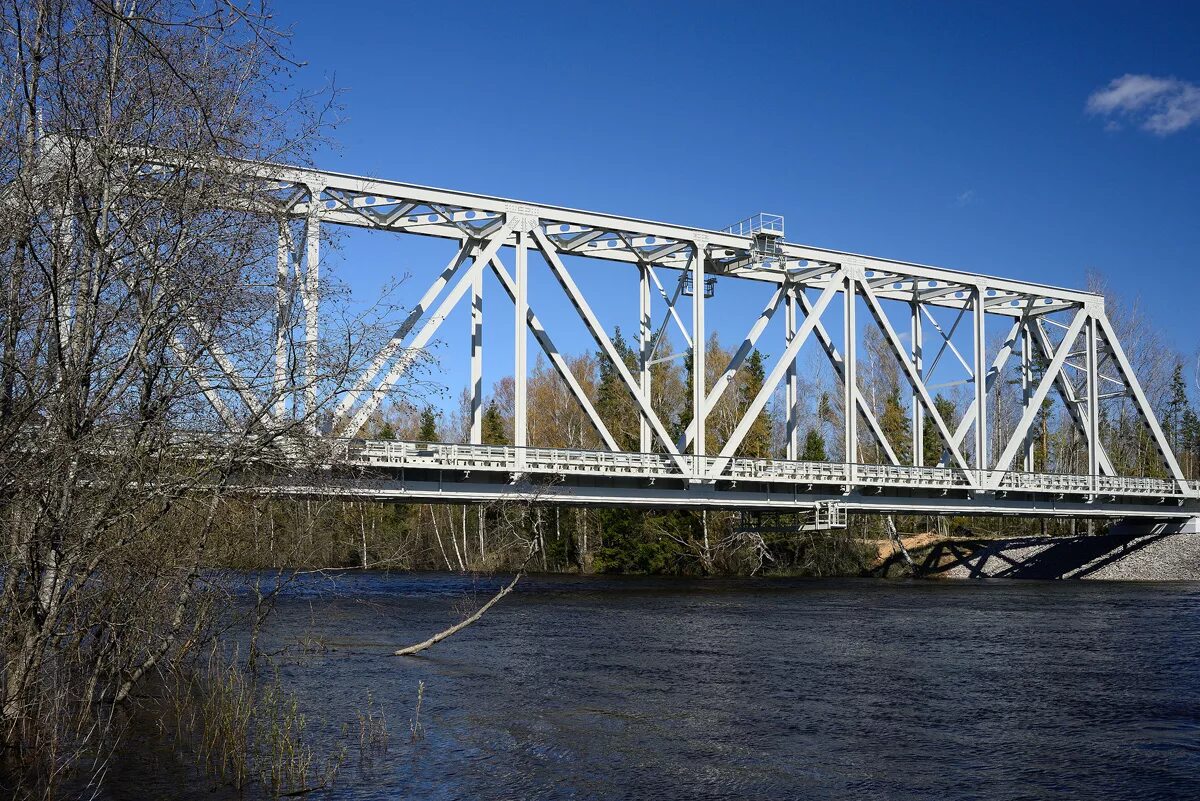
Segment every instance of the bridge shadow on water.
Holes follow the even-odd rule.
[[[919,576],[937,576],[952,573],[972,578],[1054,579],[1084,578],[1137,552],[1170,535],[1166,534],[1130,534],[1058,537],[1031,537],[1000,540],[946,540],[932,545],[916,567]],[[900,556],[892,556],[882,567],[884,575],[892,564],[898,564]]]

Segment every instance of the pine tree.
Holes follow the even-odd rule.
[[[482,429],[481,434],[483,444],[503,446],[510,444],[507,437],[503,418],[496,404],[493,400],[488,405],[482,417]]]
[[[805,461],[827,461],[828,459],[824,436],[815,428],[810,428],[807,432],[804,443],[804,447],[801,459]]]
[[[384,421],[376,434],[376,438],[382,440],[396,440],[396,432],[394,427],[390,421]]]

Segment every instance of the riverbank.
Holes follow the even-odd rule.
[[[919,538],[905,538],[905,545],[917,566],[918,576],[951,579],[990,578],[1035,579],[1084,579],[1138,581],[1200,580],[1200,535],[1107,534],[1091,536],[1023,537],[988,540],[973,538],[938,538],[924,535]],[[882,566],[882,575],[897,566],[903,556],[893,553]]]

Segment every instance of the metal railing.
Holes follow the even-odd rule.
[[[660,453],[597,451],[593,450],[413,442],[386,440],[347,440],[343,454],[346,463],[370,467],[422,467],[470,470],[476,469],[563,475],[591,475],[615,477],[673,478],[691,481],[731,480],[799,484],[948,489],[990,489],[1065,494],[1190,497],[1200,494],[1172,480],[1146,477],[1088,476],[1007,471],[994,482],[992,472],[949,468],[797,461],[738,457],[679,455]]]
[[[761,234],[780,237],[784,237],[784,216],[761,212],[722,229],[724,232],[740,236],[750,236]]]

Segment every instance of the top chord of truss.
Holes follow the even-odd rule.
[[[1094,293],[782,241],[782,217],[762,213],[722,232],[706,229],[374,178],[293,166],[225,160],[224,168],[241,172],[248,182],[261,183],[264,198],[274,212],[297,217],[318,216],[322,223],[362,227],[461,240],[490,238],[506,225],[527,230],[538,227],[562,254],[686,269],[697,250],[705,253],[707,274],[819,288],[838,271],[869,282],[877,296],[959,309],[969,306],[973,290],[984,289],[987,312],[1018,317],[1082,307],[1101,308],[1104,300]],[[157,171],[169,173],[179,168],[168,157],[156,162],[139,152],[142,173],[151,180]],[[777,243],[770,258],[764,260],[761,240],[765,232]]]

